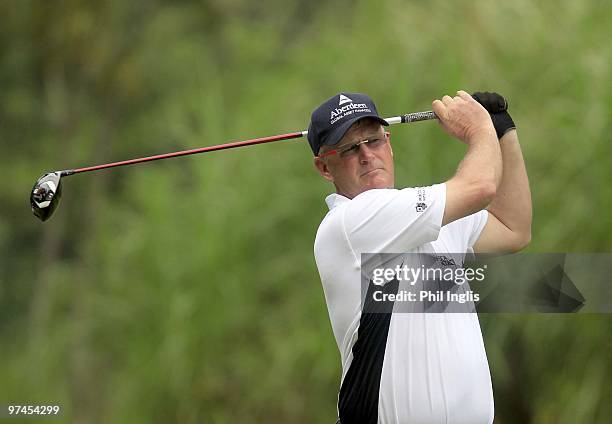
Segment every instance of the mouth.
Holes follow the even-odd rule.
[[[381,168],[376,168],[365,172],[366,173],[361,174],[361,177],[367,176],[377,171],[379,171],[383,169]]]

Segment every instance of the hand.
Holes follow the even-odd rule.
[[[515,124],[507,111],[508,104],[505,98],[499,94],[494,92],[476,92],[471,96],[486,109],[489,113],[497,134],[498,139],[501,139],[504,134],[512,129],[516,128]]]
[[[435,99],[432,104],[433,109],[437,116],[440,124],[448,134],[459,139],[468,144],[478,137],[475,135],[485,132],[492,134],[494,130],[491,119],[486,109],[466,92],[461,90],[452,98],[446,94],[441,100]]]

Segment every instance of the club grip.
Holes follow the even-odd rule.
[[[420,121],[436,119],[437,117],[433,111],[425,111],[423,112],[419,112],[409,113],[401,116],[401,123],[408,123]]]

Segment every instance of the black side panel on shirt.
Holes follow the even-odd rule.
[[[387,338],[394,302],[373,302],[373,291],[380,291],[386,294],[397,294],[399,283],[396,279],[382,286],[374,285],[370,280],[360,320],[357,340],[352,348],[353,359],[341,386],[338,403],[339,417],[342,424],[376,424],[378,419],[378,398]]]

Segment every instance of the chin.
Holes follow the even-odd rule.
[[[373,189],[383,189],[392,188],[394,184],[386,175],[384,176],[375,175],[370,178],[366,180],[364,186],[366,190]]]

